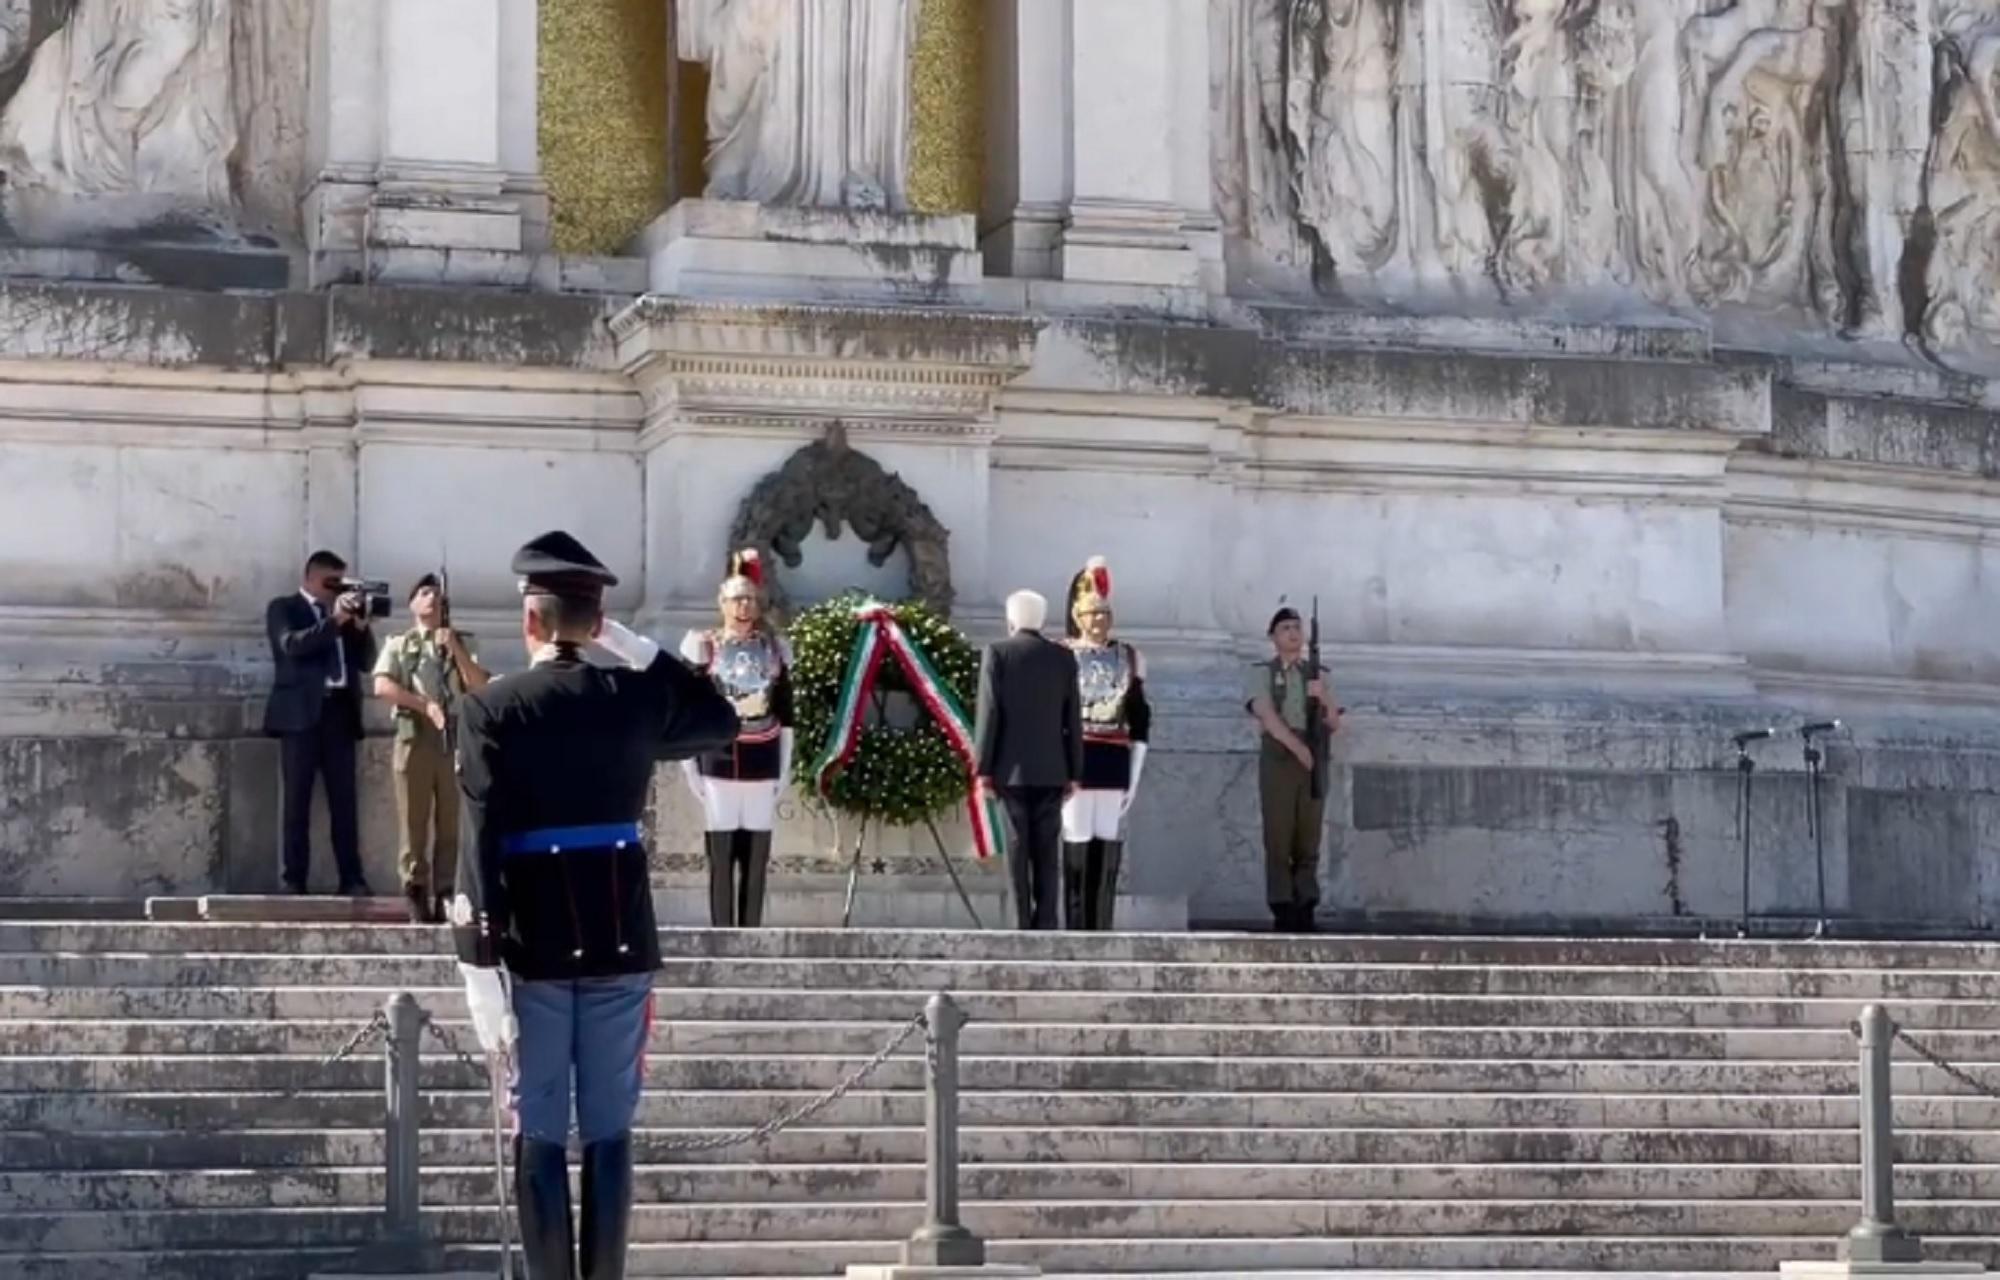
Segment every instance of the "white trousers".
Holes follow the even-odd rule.
[[[779,787],[776,780],[738,781],[703,777],[701,795],[704,811],[705,828],[710,831],[729,831],[734,830],[769,831],[773,829]]]
[[[1086,843],[1092,840],[1118,841],[1127,792],[1121,790],[1079,790],[1062,805],[1062,837],[1066,843]]]

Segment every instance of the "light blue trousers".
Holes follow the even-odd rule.
[[[519,981],[513,985],[513,1003],[520,1030],[513,1098],[517,1131],[528,1139],[564,1145],[570,1132],[573,1096],[577,1130],[584,1145],[616,1137],[631,1129],[641,1094],[646,1047],[653,1016],[651,973],[564,981]]]

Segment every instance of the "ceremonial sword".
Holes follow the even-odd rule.
[[[489,1094],[493,1131],[497,1205],[499,1209],[502,1280],[514,1280],[511,1259],[512,1241],[511,1221],[506,1179],[505,1144],[501,1115],[506,1105],[504,1091],[506,1086],[502,1074],[505,1058],[502,1052],[496,1051],[488,1054]]]

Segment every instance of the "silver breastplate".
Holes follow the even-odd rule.
[[[1078,662],[1081,715],[1086,730],[1117,731],[1126,729],[1125,703],[1134,675],[1126,646],[1113,643],[1102,647],[1077,645],[1074,650]]]
[[[772,696],[776,680],[782,671],[782,659],[774,643],[760,632],[740,640],[718,635],[714,637],[710,671],[716,686],[735,708],[745,735],[769,729],[773,715]]]

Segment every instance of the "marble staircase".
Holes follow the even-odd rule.
[[[669,930],[641,1127],[636,1275],[802,1277],[889,1258],[921,1216],[922,1068],[914,1046],[809,1124],[752,1147],[687,1158],[663,1149],[673,1138],[749,1126],[840,1081],[934,990],[951,990],[975,1019],[963,1035],[965,1215],[999,1259],[1080,1275],[1252,1274],[1339,1268],[1765,1271],[1782,1259],[1827,1256],[1858,1210],[1856,1050],[1847,1025],[1863,1001],[1886,1000],[1912,1032],[1975,1072],[2000,1080],[2000,947],[1972,944],[1601,941],[802,930]],[[380,1059],[320,1063],[392,990],[407,989],[471,1044],[442,932],[421,927],[0,921],[0,1274],[30,1280],[294,1280],[373,1238],[382,1191]],[[2000,1107],[1903,1054],[1895,1071],[1902,1213],[1936,1256],[2000,1260]],[[484,1083],[440,1050],[427,1058],[423,1193],[428,1227],[474,1262],[495,1240]]]

